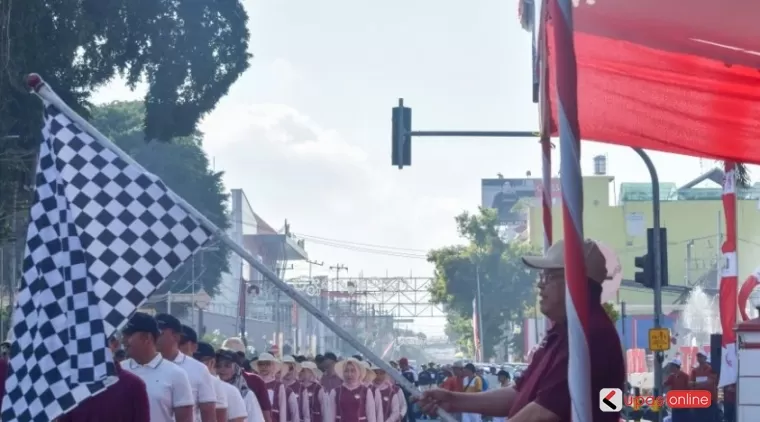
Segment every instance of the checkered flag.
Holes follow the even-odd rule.
[[[158,178],[133,166],[99,143],[50,103],[45,102],[43,137],[36,174],[36,187],[27,234],[22,281],[17,294],[13,316],[12,343],[2,408],[2,421],[50,421],[72,409],[85,399],[101,392],[117,380],[114,363],[107,347],[107,338],[123,325],[169,275],[209,240],[211,234],[169,197],[168,190]]]

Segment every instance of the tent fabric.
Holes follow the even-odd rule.
[[[760,164],[760,23],[760,2],[739,0],[577,0],[580,4],[574,8],[575,42],[578,71],[578,109],[582,139],[682,154]],[[549,93],[556,93],[556,75],[553,18],[547,13],[545,41],[547,54]],[[557,135],[557,99],[549,95],[551,133]]]

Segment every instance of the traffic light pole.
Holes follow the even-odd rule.
[[[652,186],[653,228],[653,252],[654,257],[653,270],[654,276],[653,283],[654,305],[654,328],[661,328],[662,317],[662,253],[660,239],[661,234],[660,229],[661,224],[660,217],[660,199],[659,178],[655,167],[649,156],[643,149],[633,147],[634,151],[642,158],[650,174]],[[654,362],[654,387],[653,396],[657,397],[662,393],[663,375],[663,365],[664,353],[656,350]],[[658,422],[663,422],[662,412],[658,412]]]

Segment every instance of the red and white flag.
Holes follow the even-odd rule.
[[[720,318],[722,330],[722,359],[719,383],[719,387],[736,383],[737,378],[736,339],[734,328],[737,322],[738,267],[737,254],[736,167],[735,163],[726,162],[722,198],[726,223],[726,239],[722,246],[723,261],[720,270],[719,301]]]
[[[479,329],[479,318],[478,320],[479,311],[477,307],[477,300],[476,297],[473,301],[473,313],[472,317],[473,335],[473,340],[475,352],[475,356],[478,362],[482,362],[482,346]]]

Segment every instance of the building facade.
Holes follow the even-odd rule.
[[[725,238],[725,217],[721,200],[722,171],[716,169],[698,177],[687,185],[679,187],[672,183],[660,183],[661,209],[661,226],[667,228],[669,285],[674,286],[700,286],[706,289],[716,289],[718,281],[718,266],[721,260],[720,248]],[[619,255],[625,280],[632,281],[635,273],[634,258],[646,254],[646,229],[652,226],[652,184],[621,183],[618,190],[613,177],[604,174],[584,177],[584,233],[586,237],[602,241]],[[758,184],[751,188],[740,191],[737,209],[738,235],[738,262],[740,283],[760,265],[760,230],[758,204]],[[643,288],[622,287],[616,301],[636,305],[652,304],[653,300],[651,291]],[[539,247],[543,244],[542,211],[540,207],[531,207],[528,227],[530,243]],[[553,207],[553,241],[561,239],[563,234],[561,205],[557,204]],[[682,293],[664,293],[663,305],[682,302],[684,298]]]

